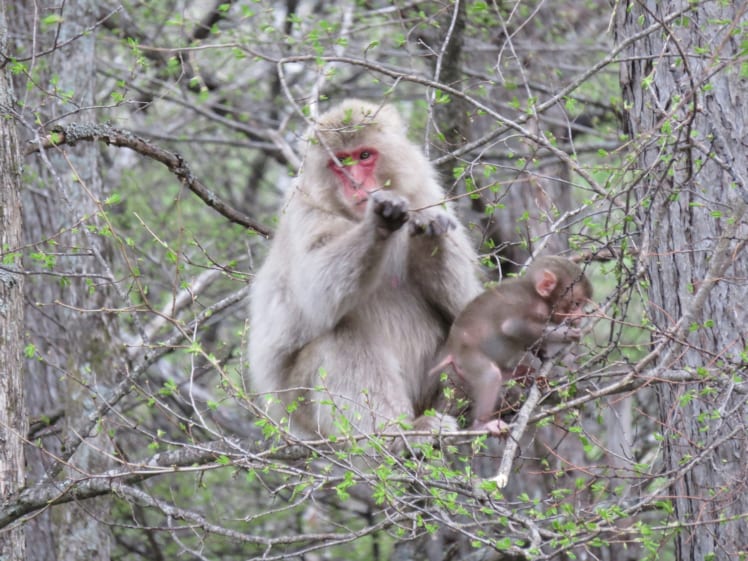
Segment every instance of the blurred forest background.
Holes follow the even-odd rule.
[[[471,560],[566,559],[692,561],[748,559],[748,262],[745,246],[748,235],[748,1],[665,0],[353,1],[294,0],[0,1],[0,529],[0,559],[235,560],[254,559]],[[270,242],[278,208],[304,160],[302,137],[312,117],[348,96],[395,104],[409,123],[410,134],[438,168],[446,191],[473,237],[487,282],[518,272],[535,254],[561,254],[581,261],[594,282],[596,304],[581,344],[552,368],[543,384],[514,387],[515,412],[526,395],[535,396],[522,411],[529,424],[506,439],[464,434],[455,444],[408,457],[294,439],[263,429],[255,395],[246,384],[247,290]],[[515,447],[509,484],[500,489],[491,478],[510,443]],[[350,496],[362,480],[374,491],[371,505]]]

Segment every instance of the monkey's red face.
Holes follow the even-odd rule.
[[[364,211],[369,194],[378,188],[375,171],[379,154],[375,149],[367,147],[361,147],[349,152],[341,152],[334,155],[342,165],[338,165],[333,159],[329,161],[328,166],[336,175],[340,182],[344,199],[353,209],[360,213]]]

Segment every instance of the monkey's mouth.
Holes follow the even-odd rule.
[[[353,202],[353,206],[358,210],[362,210],[365,208],[371,194],[377,190],[377,189],[368,190],[362,186],[360,187],[353,187],[350,191],[349,196]]]
[[[356,185],[349,181],[345,181],[343,187],[343,193],[345,198],[352,207],[358,210],[360,206],[365,206],[368,200],[370,193],[363,185]]]

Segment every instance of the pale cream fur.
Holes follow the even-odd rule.
[[[353,425],[355,432],[370,433],[400,419],[411,422],[434,403],[434,378],[427,375],[455,317],[482,289],[477,277],[477,258],[467,234],[447,204],[433,168],[418,147],[407,139],[402,121],[394,108],[349,100],[320,117],[307,145],[304,167],[297,183],[280,210],[278,229],[265,262],[253,280],[250,303],[249,373],[253,390],[268,397],[268,413],[300,437],[328,436],[340,432],[335,419],[340,414]],[[382,217],[374,211],[371,197],[363,214],[354,212],[342,195],[337,177],[327,166],[332,153],[368,145],[379,150],[376,180],[382,187],[377,200],[388,200],[410,209],[409,221],[396,231],[382,233]],[[456,226],[441,235],[413,234],[412,226],[446,219]],[[287,405],[301,399],[295,412],[287,412]]]

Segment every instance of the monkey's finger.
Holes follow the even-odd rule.
[[[440,236],[446,234],[450,230],[456,228],[456,224],[452,218],[446,214],[438,214],[434,219],[429,225],[431,231],[430,235]]]
[[[424,234],[426,230],[426,225],[419,221],[411,221],[410,228],[410,233],[414,236]]]
[[[391,232],[398,230],[408,219],[405,200],[400,200],[382,199],[374,200],[374,212],[379,218],[382,227]]]
[[[390,201],[384,201],[380,207],[380,213],[383,217],[388,218],[392,217],[397,214],[399,209]]]
[[[412,235],[442,236],[452,229],[456,228],[456,225],[452,218],[446,214],[441,213],[432,217],[427,221],[420,220],[412,222],[411,231]]]

